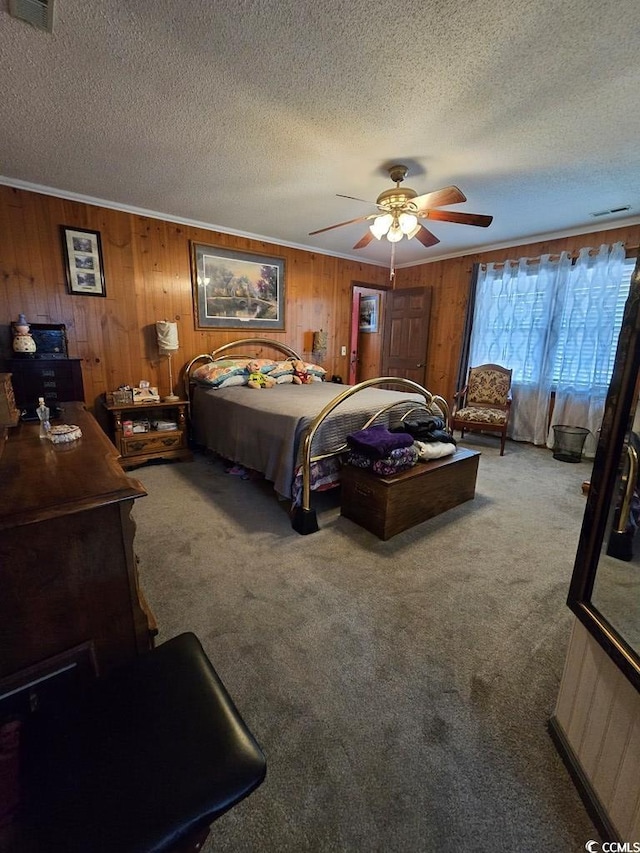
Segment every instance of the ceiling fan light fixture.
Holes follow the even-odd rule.
[[[421,224],[420,220],[427,219],[480,227],[488,227],[494,218],[488,215],[444,210],[439,208],[468,201],[466,197],[458,187],[453,185],[419,195],[413,188],[400,186],[409,171],[405,165],[397,164],[388,168],[389,176],[396,186],[380,193],[375,202],[378,212],[358,217],[310,232],[311,237],[337,228],[363,222],[369,223],[369,229],[352,247],[357,250],[370,245],[373,238],[380,240],[385,236],[392,245],[392,270],[396,243],[406,236],[407,240],[415,238],[427,249],[440,242],[438,237]],[[357,201],[365,200],[339,194],[339,196]],[[608,212],[615,213],[624,208]]]
[[[398,222],[395,220],[391,227],[388,231],[386,236],[390,242],[395,243],[401,240],[404,235]]]
[[[402,233],[406,235],[410,238],[412,236],[411,232],[414,232],[418,224],[417,216],[411,213],[403,212],[398,216],[398,223]]]
[[[372,224],[370,226],[371,233],[379,240],[386,234],[393,223],[393,218],[391,214],[387,213],[376,217]]]

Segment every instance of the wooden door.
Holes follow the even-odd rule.
[[[349,370],[348,384],[353,385],[358,381],[357,376],[359,337],[360,291],[354,287],[352,294],[351,330],[350,341]]]
[[[426,365],[431,299],[431,289],[419,287],[391,291],[387,296],[385,318],[382,366],[382,374],[388,376],[397,376],[410,379],[426,386]]]

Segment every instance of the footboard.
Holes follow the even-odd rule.
[[[425,388],[412,380],[400,377],[376,377],[348,387],[340,393],[323,408],[308,427],[303,440],[302,451],[302,503],[292,509],[292,527],[300,534],[305,535],[318,531],[317,514],[311,507],[311,463],[339,455],[347,449],[346,442],[330,452],[312,456],[312,450],[314,437],[324,420],[343,402],[366,388],[384,385],[395,385],[419,394],[424,398],[424,402],[404,413],[402,420],[418,408],[438,407],[444,413],[447,429],[449,425],[449,408],[445,399],[438,395],[434,395]],[[367,428],[383,413],[411,401],[411,397],[397,400],[380,409],[368,418],[362,428]]]

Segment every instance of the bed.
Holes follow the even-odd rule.
[[[392,428],[418,409],[443,415],[448,423],[448,405],[444,399],[411,380],[395,377],[380,377],[349,386],[326,382],[323,368],[305,362],[295,350],[272,339],[246,338],[225,345],[210,353],[198,355],[186,365],[184,373],[185,389],[191,402],[192,433],[195,443],[231,462],[260,473],[272,483],[278,495],[291,501],[292,527],[303,535],[318,530],[317,516],[311,505],[311,492],[339,484],[341,462],[347,450],[346,435],[375,423]],[[247,386],[247,363],[258,361],[261,371],[277,381],[273,387],[258,390]],[[294,373],[292,365],[301,361],[311,374],[308,384],[295,384],[290,375]]]

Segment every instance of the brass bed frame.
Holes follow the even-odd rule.
[[[417,410],[431,410],[434,406],[443,412],[447,430],[450,417],[448,402],[442,396],[433,394],[415,381],[401,377],[386,376],[373,378],[347,387],[323,407],[306,429],[302,445],[302,500],[300,505],[293,508],[291,517],[293,529],[303,535],[315,532],[319,529],[316,510],[311,507],[311,465],[315,462],[341,455],[348,449],[347,441],[331,451],[316,455],[312,454],[313,439],[324,419],[342,403],[365,388],[384,385],[398,385],[410,392],[422,395],[424,400],[403,414],[401,421]],[[256,358],[263,357],[261,349],[256,351],[255,347],[267,347],[285,355],[286,359],[304,360],[298,353],[286,344],[267,338],[245,338],[225,344],[209,353],[200,354],[192,359],[184,368],[184,386],[187,399],[191,400],[194,383],[190,373],[199,362],[211,363],[228,357],[230,351],[244,346],[253,348],[250,353],[234,353],[233,358]],[[368,428],[381,415],[399,405],[414,401],[408,398],[396,400],[384,406],[369,417],[362,428]]]

